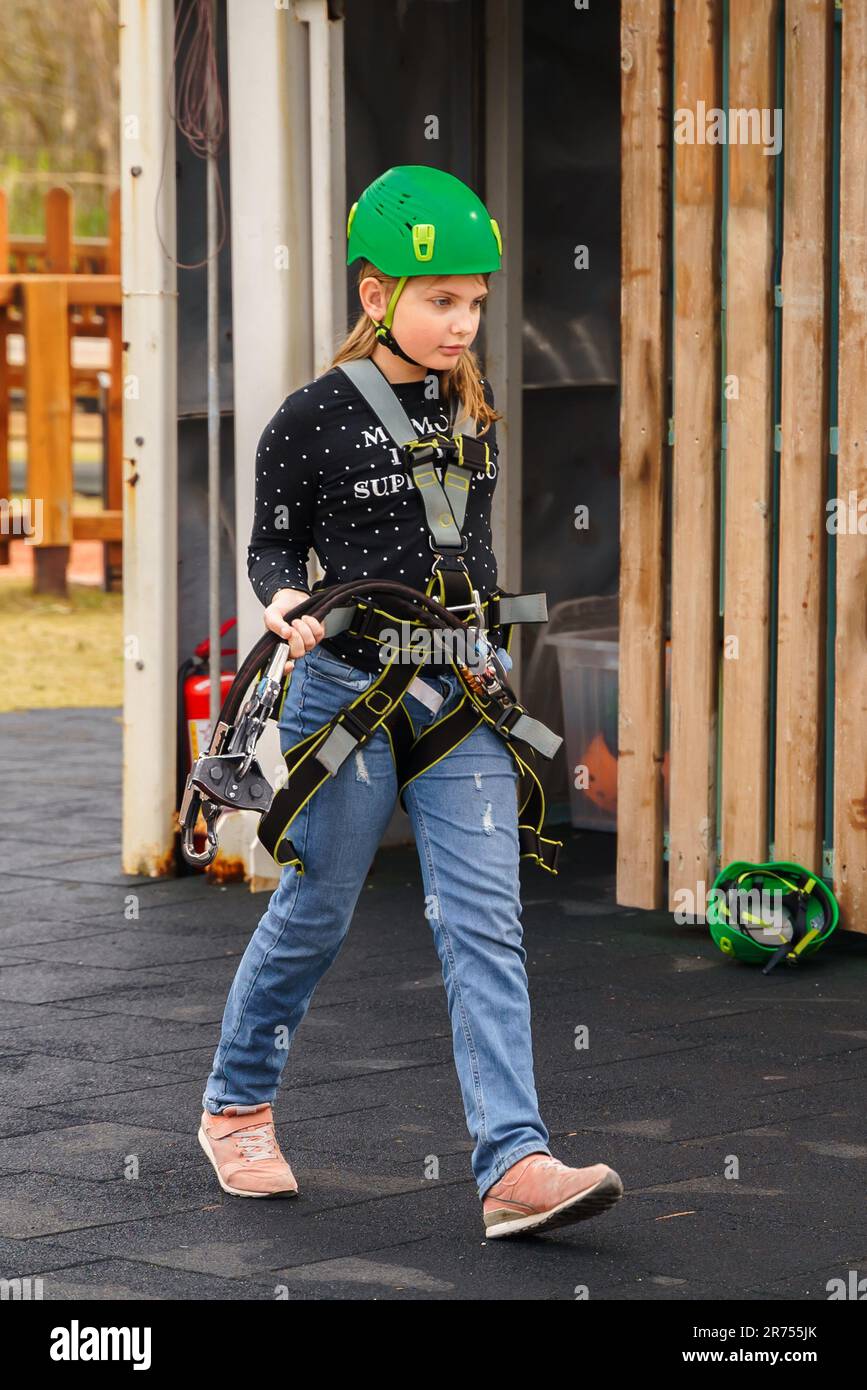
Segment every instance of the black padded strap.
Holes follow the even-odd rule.
[[[286,752],[287,781],[275,793],[270,806],[261,819],[257,833],[259,839],[279,865],[294,861],[283,859],[283,845],[296,854],[291,842],[285,839],[288,828],[301,809],[330,776],[336,774],[352,749],[365,744],[381,726],[401,713],[400,701],[416,673],[412,666],[392,660],[374,682],[324,724]]]
[[[517,735],[523,719],[526,726],[536,725],[519,706],[502,721],[498,702],[470,689],[462,675],[463,694],[453,710],[417,735],[402,699],[417,673],[413,663],[398,661],[395,655],[372,685],[339,710],[334,717],[286,752],[287,781],[275,794],[270,807],[261,819],[257,835],[279,865],[295,864],[303,874],[303,864],[286,832],[297,814],[330,775],[336,775],[350,751],[367,743],[381,728],[387,735],[397,775],[401,806],[406,810],[404,792],[411,782],[441,760],[484,722],[503,738],[519,769],[518,806],[520,857],[529,857],[555,875],[561,842],[542,836],[545,808],[544,794],[532,766],[535,748]],[[379,633],[401,620],[380,607],[359,605],[366,637],[381,644]],[[508,651],[512,628],[509,624],[505,644]],[[442,576],[448,596],[448,579]]]

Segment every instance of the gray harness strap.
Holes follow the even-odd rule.
[[[449,461],[442,484],[430,462],[421,462],[411,467],[412,476],[423,502],[428,528],[436,546],[460,547],[469,491],[470,471]],[[417,434],[390,384],[369,357],[340,363],[339,368],[352,382],[371,408],[395,443],[401,448],[417,441]],[[454,432],[475,438],[475,421],[468,417]]]
[[[548,615],[545,591],[531,593],[499,596],[496,626],[528,622],[540,623],[547,621]],[[356,613],[356,605],[335,607],[327,614],[323,623],[326,636],[331,637],[348,627]]]
[[[509,595],[501,595],[499,599],[499,624],[509,624],[523,622],[545,622],[548,618],[546,591],[532,593]]]
[[[369,357],[341,362],[338,367],[353,383],[366,400],[397,445],[402,446],[416,439],[417,433],[392,387],[383,374]],[[472,428],[463,432],[475,434],[474,421],[467,421]]]
[[[435,546],[460,547],[469,491],[470,469],[450,461],[441,484],[431,463],[419,461],[411,470],[414,483],[422,498],[428,528]],[[382,372],[369,357],[342,362],[338,367],[358,390],[393,441],[401,448],[417,441],[417,434],[399,399]],[[499,596],[496,626],[528,622],[538,623],[548,621],[546,594],[542,592]],[[355,607],[333,609],[325,619],[326,636],[331,636],[347,627],[352,620]],[[475,439],[476,422],[468,417],[454,431],[455,436],[462,434]]]

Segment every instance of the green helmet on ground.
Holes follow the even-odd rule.
[[[347,265],[363,256],[386,275],[399,278],[381,324],[377,324],[377,338],[411,362],[390,334],[395,307],[408,277],[426,275],[441,276],[485,273],[501,269],[502,238],[497,224],[475,192],[454,175],[426,164],[393,166],[374,180],[351,207],[347,222]]]
[[[747,963],[763,965],[765,974],[783,959],[793,965],[818,951],[838,925],[839,911],[835,896],[820,877],[796,863],[782,862],[754,863],[735,861],[719,872],[711,889],[707,920],[713,940],[725,955]]]

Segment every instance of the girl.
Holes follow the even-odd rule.
[[[347,265],[363,256],[358,285],[362,313],[325,374],[289,395],[262,433],[257,456],[255,517],[247,567],[268,627],[289,642],[291,676],[278,723],[283,754],[320,727],[380,672],[376,647],[344,632],[329,638],[315,617],[286,618],[308,595],[306,561],[312,544],[326,571],[317,588],[356,578],[394,578],[424,592],[433,562],[422,501],[392,440],[338,364],[369,357],[390,385],[421,438],[437,430],[451,434],[457,416],[472,419],[493,460],[497,452],[493,393],[472,350],[491,272],[500,268],[501,240],[497,225],[472,189],[442,170],[416,165],[391,168],[368,187],[349,213]],[[407,785],[405,800],[419,852],[429,920],[440,959],[452,1026],[454,1058],[473,1147],[471,1162],[488,1236],[502,1236],[583,1219],[609,1208],[623,1193],[619,1176],[604,1163],[573,1169],[552,1157],[534,1086],[530,1010],[521,923],[516,766],[501,737],[485,723]],[[288,864],[241,961],[227,1000],[220,1040],[205,1088],[199,1139],[224,1191],[239,1196],[295,1196],[299,1186],[276,1141],[272,1108],[290,1045],[320,979],[337,956],[397,796],[394,760],[381,730],[331,775],[292,821],[292,838],[306,870]],[[467,539],[465,566],[483,597],[497,584],[489,518],[497,467],[472,474],[461,532]],[[418,732],[448,715],[463,694],[453,667],[428,665],[403,699]]]

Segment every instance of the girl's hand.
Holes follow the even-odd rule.
[[[278,591],[264,611],[264,621],[266,628],[276,633],[280,638],[289,642],[291,656],[284,669],[284,674],[291,672],[294,667],[294,659],[301,658],[319,642],[326,634],[322,623],[312,615],[293,619],[291,625],[285,621],[285,614],[310,597],[305,591],[284,589]]]

